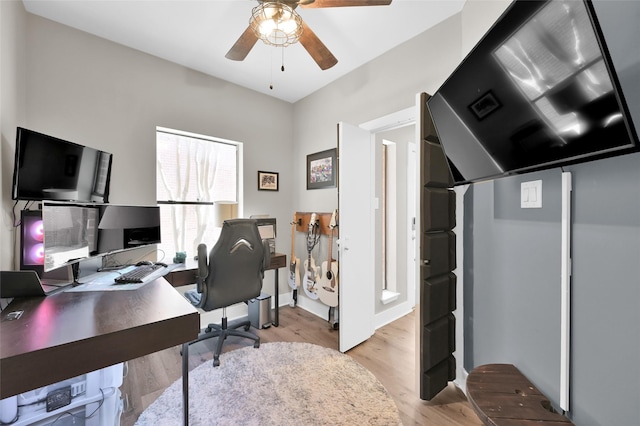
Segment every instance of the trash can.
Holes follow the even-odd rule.
[[[248,305],[248,315],[252,326],[258,329],[270,327],[272,323],[271,316],[271,295],[262,292],[257,298],[249,300]]]

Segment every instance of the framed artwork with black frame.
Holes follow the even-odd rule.
[[[279,173],[275,172],[262,171],[258,171],[258,190],[273,191],[279,191]]]
[[[307,189],[316,189],[336,187],[337,181],[337,150],[335,148],[308,155],[307,156]]]
[[[502,105],[492,92],[488,91],[481,96],[472,103],[469,107],[478,120],[482,120],[501,107]]]

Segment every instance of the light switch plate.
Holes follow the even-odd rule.
[[[521,208],[542,208],[542,180],[537,180],[535,181],[521,182]]]

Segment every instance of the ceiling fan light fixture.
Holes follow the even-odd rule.
[[[250,25],[256,36],[264,42],[269,45],[285,47],[298,41],[303,32],[302,19],[293,8],[285,4],[278,2],[264,2],[253,8],[250,20]]]

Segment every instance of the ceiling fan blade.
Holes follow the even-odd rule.
[[[299,4],[304,8],[318,8],[341,7],[364,6],[382,6],[391,4],[392,0],[313,0],[310,2],[304,1],[306,0],[301,0]]]
[[[244,60],[255,44],[258,39],[250,25],[243,33],[227,53],[225,57],[232,60],[240,61]]]
[[[302,23],[304,29],[299,41],[323,71],[334,66],[338,61],[334,56],[309,27],[304,21]]]

